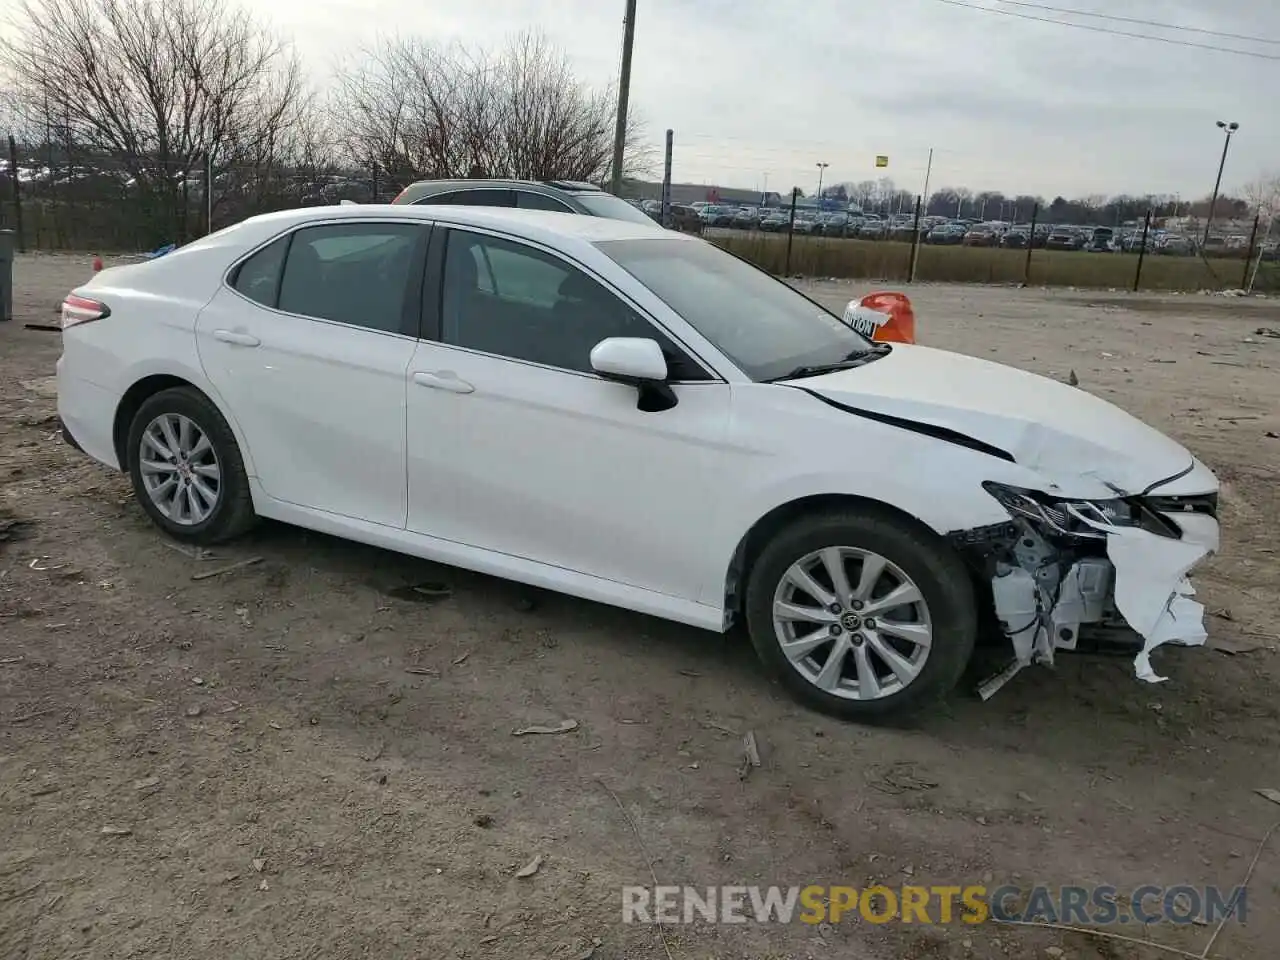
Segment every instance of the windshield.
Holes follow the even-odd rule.
[[[595,245],[661,299],[755,382],[781,377],[799,366],[835,363],[871,350],[872,344],[843,323],[841,319],[767,273],[705,242],[674,238],[601,241]]]
[[[647,214],[614,195],[602,192],[573,193],[574,198],[595,216],[611,219],[652,225],[653,221]]]

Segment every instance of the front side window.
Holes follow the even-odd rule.
[[[710,244],[665,236],[661,238],[601,241],[596,246],[654,293],[755,382],[783,376],[798,366],[834,363],[871,351],[872,343],[856,333],[839,318],[777,279]]]
[[[708,379],[706,373],[636,311],[594,279],[566,261],[525,244],[454,229],[449,233],[443,275],[441,334],[444,343],[529,362],[590,374],[590,352],[601,340],[611,337],[637,337],[656,339],[667,356],[672,380]]]
[[[401,332],[404,328],[406,297],[410,287],[410,278],[419,263],[417,253],[428,229],[422,225],[403,223],[345,223],[302,228],[293,235],[280,284],[278,307],[281,311],[387,332]]]

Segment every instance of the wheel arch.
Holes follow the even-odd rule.
[[[151,397],[167,389],[186,387],[196,391],[217,409],[232,431],[248,474],[254,476],[251,457],[237,424],[217,397],[194,382],[182,376],[169,373],[152,373],[138,379],[124,392],[117,406],[113,421],[112,434],[113,447],[122,471],[129,472],[128,437],[132,421],[143,404]]]
[[[724,579],[724,605],[726,630],[741,615],[745,592],[744,586],[750,575],[752,566],[765,546],[780,530],[801,517],[852,509],[860,512],[890,517],[914,527],[927,536],[941,539],[941,534],[918,517],[891,503],[862,495],[825,493],[802,496],[777,505],[756,520],[738,542],[730,560]]]

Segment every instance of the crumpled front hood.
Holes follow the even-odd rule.
[[[1069,489],[1081,477],[1112,491],[1133,495],[1193,467],[1193,457],[1185,447],[1110,403],[1077,388],[1018,369],[956,353],[915,345],[897,344],[889,355],[859,367],[789,382],[794,386],[809,390],[851,408],[951,430],[1007,451],[1020,464]]]

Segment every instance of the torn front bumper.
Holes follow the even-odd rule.
[[[1033,663],[1053,664],[1057,649],[1076,650],[1083,626],[1128,627],[1142,640],[1134,661],[1137,677],[1150,682],[1163,682],[1150,663],[1151,651],[1164,643],[1191,646],[1205,643],[1204,607],[1194,599],[1195,591],[1187,576],[1194,567],[1218,550],[1220,534],[1214,494],[1197,497],[1153,499],[1132,504],[1148,523],[1135,522],[1133,515],[1117,523],[1089,505],[1057,504],[1048,523],[1014,513],[1011,522],[986,535],[982,569],[989,578],[995,614],[1013,647],[1014,659],[1007,669],[980,686],[979,693],[987,699],[1022,668]],[[970,538],[969,554],[984,538]]]

